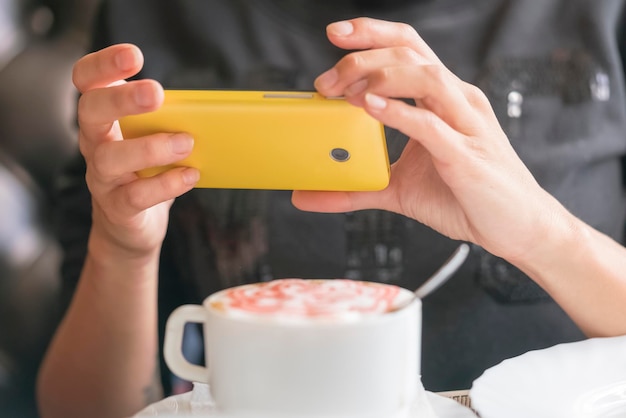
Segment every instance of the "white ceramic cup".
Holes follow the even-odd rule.
[[[218,412],[228,417],[317,418],[407,418],[422,385],[419,381],[421,336],[421,301],[411,291],[390,285],[344,280],[314,280],[284,279],[226,289],[209,296],[202,305],[183,305],[173,312],[167,323],[164,347],[165,360],[173,373],[186,380],[208,383]],[[183,356],[181,349],[185,323],[203,323],[206,367],[189,363]]]

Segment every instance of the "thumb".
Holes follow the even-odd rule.
[[[292,204],[300,210],[312,212],[331,213],[348,212],[365,209],[388,209],[390,200],[388,194],[387,189],[382,191],[370,192],[353,192],[331,191],[294,191],[292,194]]]

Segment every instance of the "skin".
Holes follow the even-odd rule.
[[[399,129],[411,138],[399,160],[393,165],[390,185],[381,192],[293,192],[293,204],[304,211],[339,212],[371,208],[385,209],[411,217],[454,239],[473,242],[516,265],[547,290],[589,336],[626,335],[626,249],[583,223],[543,190],[514,152],[483,93],[447,70],[414,30],[403,24],[361,18],[329,25],[327,35],[334,45],[352,51],[316,80],[315,88],[327,96],[345,95],[348,101],[388,126]],[[89,239],[87,258],[75,297],[49,349],[38,379],[38,399],[42,417],[128,417],[154,400],[156,378],[158,261],[172,200],[190,190],[199,177],[193,168],[176,168],[152,178],[140,178],[134,173],[140,169],[179,161],[191,153],[194,140],[185,134],[161,134],[123,142],[117,121],[122,116],[156,110],[163,101],[163,89],[155,80],[122,81],[137,73],[144,63],[140,50],[131,45],[121,43],[81,58],[74,67],[73,82],[81,94],[78,111],[80,128],[79,145],[87,163],[86,181],[93,197],[93,224]],[[397,98],[414,99],[415,107]]]

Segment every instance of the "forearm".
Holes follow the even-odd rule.
[[[122,257],[92,234],[87,258],[71,305],[50,347],[40,373],[38,385],[38,399],[42,417],[110,417],[129,416],[154,399],[154,382],[157,375],[157,290],[158,254],[132,259]]]
[[[516,264],[546,290],[588,336],[613,336],[626,334],[626,248],[563,210],[564,215],[554,223],[545,235],[545,239],[538,243],[531,257]]]

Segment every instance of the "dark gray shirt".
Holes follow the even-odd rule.
[[[145,68],[139,77],[156,78],[168,88],[188,88],[310,90],[315,77],[333,65],[344,53],[325,39],[325,25],[339,19],[365,15],[406,22],[415,27],[448,67],[462,78],[484,89],[513,145],[542,185],[585,222],[621,241],[625,211],[621,160],[626,148],[626,111],[620,41],[623,37],[623,1],[550,0],[396,1],[298,0],[193,0],[183,1],[106,1],[98,20],[94,49],[122,41],[138,44],[145,54]],[[411,219],[380,211],[365,211],[347,214],[302,213],[291,206],[289,191],[194,190],[178,199],[172,209],[170,227],[163,249],[160,276],[160,326],[173,308],[183,303],[198,302],[215,290],[245,282],[287,277],[347,277],[392,283],[413,289],[420,285],[459,245]],[[426,388],[435,391],[469,388],[473,379],[504,359],[530,350],[584,338],[575,325],[543,291],[513,267],[475,247],[468,260],[453,280],[424,301],[422,373]],[[64,276],[66,296],[70,298],[82,267],[90,221],[89,195],[84,182],[84,164],[79,157],[63,178],[59,210],[62,240],[66,253]],[[398,158],[406,139],[396,131],[386,130],[391,160]]]

